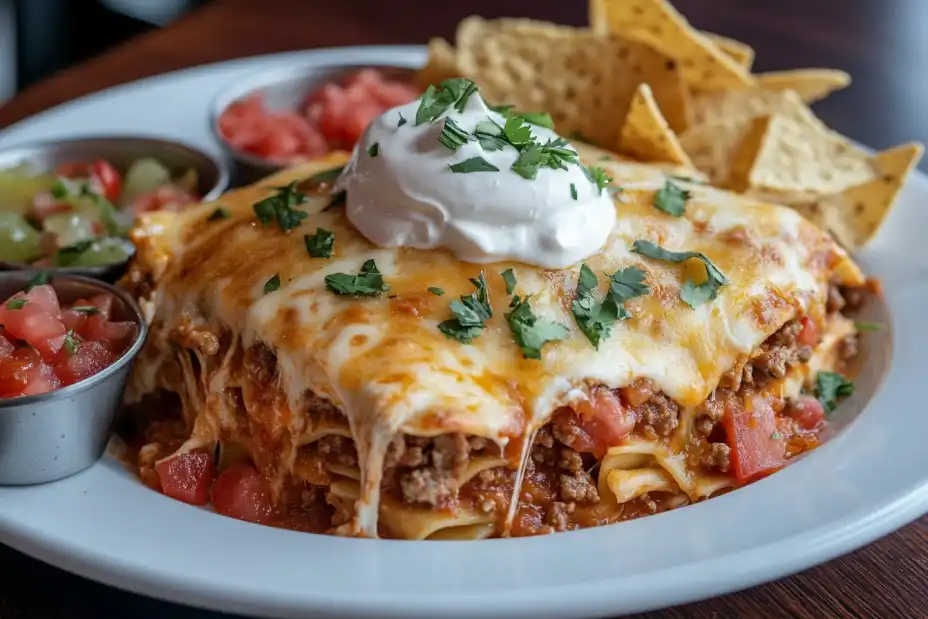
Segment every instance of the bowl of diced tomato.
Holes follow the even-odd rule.
[[[369,123],[388,109],[410,102],[420,96],[419,88],[412,83],[412,67],[334,65],[327,67],[299,68],[266,72],[236,83],[217,97],[213,105],[211,124],[215,136],[237,163],[244,180],[252,180],[275,170],[319,157],[336,150],[351,150]]]
[[[0,484],[11,485],[41,483],[65,477],[87,468],[100,458],[108,441],[133,359],[141,347],[146,334],[146,327],[140,308],[129,295],[113,286],[89,277],[43,271],[10,271],[0,273]]]
[[[134,250],[127,233],[138,214],[154,210],[180,210],[189,205],[216,198],[227,188],[229,181],[228,164],[223,160],[178,142],[146,137],[115,136],[71,139],[14,146],[0,151],[0,268],[38,268],[100,276],[124,264]]]

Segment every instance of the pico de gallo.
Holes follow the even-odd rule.
[[[173,178],[169,170],[155,159],[143,158],[134,162],[123,175],[106,160],[66,163],[49,173],[36,174],[24,166],[0,171],[0,261],[44,267],[79,267],[102,266],[122,262],[131,255],[133,248],[126,235],[136,215],[153,210],[178,210],[184,206],[199,201],[196,172],[192,169],[179,178]]]
[[[73,384],[99,372],[116,361],[131,345],[138,333],[138,326],[132,322],[113,320],[113,296],[102,294],[62,306],[54,288],[45,282],[48,277],[41,274],[28,290],[15,293],[0,304],[0,399],[40,394]]]
[[[221,115],[218,121],[219,131],[227,142],[238,149],[281,164],[294,164],[340,149],[351,150],[370,122],[389,109],[415,100],[421,94],[413,86],[400,81],[388,79],[375,69],[362,69],[339,83],[327,83],[309,95],[298,110],[269,110],[260,94],[253,94],[231,104]]]

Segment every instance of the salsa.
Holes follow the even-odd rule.
[[[136,323],[112,320],[113,296],[102,294],[62,307],[53,286],[44,283],[12,295],[0,305],[0,399],[40,394],[73,384],[99,372],[116,361],[133,342],[138,332]]]
[[[198,202],[196,173],[192,169],[179,178],[173,178],[169,170],[159,162],[149,157],[134,161],[124,176],[107,160],[65,163],[51,172],[37,174],[24,167],[0,170],[0,260],[43,267],[86,267],[116,264],[128,258],[133,248],[126,236],[137,214],[154,210],[178,210],[188,204]]]
[[[339,83],[328,83],[311,93],[298,110],[269,110],[260,94],[253,94],[231,104],[221,115],[218,121],[218,128],[224,139],[235,148],[282,164],[292,164],[323,155],[333,150],[351,150],[369,123],[387,110],[414,100],[421,94],[409,84],[385,78],[378,70],[362,69]]]

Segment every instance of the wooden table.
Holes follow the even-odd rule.
[[[578,25],[586,22],[582,0],[474,0],[458,3],[421,2],[417,0],[321,2],[305,0],[219,0],[165,29],[140,37],[92,61],[66,71],[28,89],[0,109],[0,128],[61,102],[123,82],[184,67],[255,54],[337,45],[423,43],[432,35],[451,36],[457,20],[472,12],[488,16],[523,15]],[[824,102],[815,109],[834,128],[877,149],[912,139],[928,142],[928,87],[925,82],[928,48],[924,25],[928,19],[928,0],[676,0],[676,4],[697,26],[747,41],[757,49],[757,70],[818,66],[844,68],[854,76],[855,85]],[[709,601],[645,615],[648,619],[691,618],[793,617],[808,618],[838,617],[857,618],[928,617],[928,517],[848,556],[781,581]],[[110,589],[41,564],[0,545],[0,617],[22,619],[125,616],[185,619],[216,619],[222,615],[178,607]]]

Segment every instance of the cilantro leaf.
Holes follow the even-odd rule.
[[[646,275],[644,271],[635,267],[629,267],[617,271],[610,276],[611,282],[609,293],[618,303],[622,303],[633,298],[646,295],[650,292],[649,286],[645,283]]]
[[[375,142],[369,147],[367,151],[370,156],[373,157],[377,157],[379,152],[379,143]]]
[[[303,219],[309,217],[306,212],[291,207],[306,202],[308,198],[305,194],[297,189],[298,182],[295,181],[284,187],[279,188],[277,193],[254,204],[253,208],[258,219],[264,224],[268,224],[276,220],[278,227],[284,231],[288,231],[299,226]]]
[[[681,263],[694,258],[702,261],[706,269],[707,281],[697,285],[690,278],[685,282],[681,290],[681,299],[691,307],[694,308],[717,297],[720,288],[729,283],[725,275],[704,254],[697,252],[675,252],[664,249],[650,241],[638,240],[633,243],[632,251],[654,259],[675,263]]]
[[[80,340],[76,337],[73,331],[69,329],[66,333],[65,337],[63,341],[63,347],[67,352],[71,357],[76,353],[78,349],[80,344]]]
[[[489,171],[494,172],[500,170],[498,168],[481,157],[477,156],[465,160],[456,164],[449,164],[449,167],[452,172],[457,173],[488,172]]]
[[[682,188],[669,180],[666,180],[663,186],[655,194],[651,203],[659,209],[672,216],[679,217],[683,215],[685,210],[685,203],[691,196],[690,192]]]
[[[598,285],[598,278],[587,265],[583,263],[578,278],[576,297],[572,303],[572,312],[581,330],[593,346],[598,349],[599,344],[610,336],[612,325],[618,320],[622,320],[632,316],[623,305],[625,301],[650,293],[650,288],[644,283],[645,273],[638,268],[630,267],[617,271],[610,276],[610,288],[602,302],[597,302],[595,292]]]
[[[64,267],[71,266],[76,263],[82,254],[93,246],[95,241],[94,239],[87,239],[59,249],[55,256],[54,260],[56,265]]]
[[[584,165],[583,170],[587,178],[591,183],[595,184],[600,193],[614,180],[602,167],[594,166],[587,167]]]
[[[438,87],[430,85],[420,99],[420,104],[416,114],[415,124],[419,125],[429,122],[433,122],[451,107],[453,106],[461,112],[470,96],[478,90],[474,82],[463,78],[453,78],[441,82]]]
[[[488,119],[478,123],[475,127],[474,136],[483,148],[488,151],[495,151],[502,150],[508,143],[502,136],[502,128],[492,120]]]
[[[408,122],[402,114],[403,113],[399,113],[399,119],[396,127],[400,127],[404,125]]]
[[[511,166],[511,170],[517,174],[528,180],[534,180],[537,176],[539,167],[543,165],[545,158],[540,145],[534,144],[526,147],[519,154],[516,160]]]
[[[570,183],[570,194],[573,200],[578,200],[578,195],[576,187],[574,183]]]
[[[521,300],[518,296],[515,296],[510,306],[512,310],[504,315],[512,332],[516,344],[520,347],[525,358],[541,359],[541,350],[546,342],[565,340],[570,331],[564,325],[540,318],[532,310],[530,304],[530,295]]]
[[[854,384],[838,373],[830,372],[818,372],[816,376],[815,394],[817,398],[825,410],[826,414],[832,413],[837,407],[837,399],[852,395],[854,391]]]
[[[268,280],[265,284],[263,289],[265,294],[266,294],[279,290],[281,282],[279,274],[276,274]]]
[[[20,310],[30,302],[26,299],[14,299],[7,301],[5,306],[7,310]]]
[[[230,216],[229,212],[223,207],[217,207],[213,212],[207,219],[207,221],[215,221],[229,218]]]
[[[369,259],[362,266],[358,275],[339,273],[330,274],[325,277],[325,287],[334,294],[358,297],[368,297],[379,296],[390,289],[376,265],[374,259]]]
[[[70,308],[73,311],[81,313],[85,315],[90,316],[96,315],[100,313],[100,311],[97,307],[90,305],[77,305]]]
[[[31,278],[27,284],[25,290],[28,291],[32,289],[33,287],[48,284],[50,280],[50,273],[47,271],[39,271],[36,275]]]
[[[445,292],[442,288],[437,287],[433,286],[430,286],[426,289],[432,294],[438,296],[443,296]]]
[[[304,235],[304,243],[309,255],[314,258],[327,258],[331,257],[334,246],[335,236],[333,232],[318,227],[314,235]]]
[[[885,325],[879,322],[855,322],[854,325],[858,332],[869,332],[880,331],[884,329]]]
[[[57,178],[51,188],[51,194],[55,199],[60,200],[67,198],[71,192],[66,181],[61,178]]]
[[[554,123],[552,117],[547,112],[537,113],[528,113],[524,112],[519,114],[525,121],[531,124],[553,130],[554,128]]]
[[[439,142],[448,149],[455,151],[461,146],[474,138],[460,127],[451,117],[445,117],[443,128],[439,138]]]
[[[485,327],[485,321],[492,317],[493,313],[489,297],[489,290],[483,271],[478,278],[473,278],[469,280],[478,291],[467,295],[461,295],[460,300],[452,301],[450,305],[453,317],[440,323],[437,328],[448,338],[455,339],[464,344],[469,344],[480,335]]]
[[[504,281],[506,285],[506,294],[511,294],[515,288],[517,283],[516,277],[512,268],[510,268],[501,272],[501,276]]]
[[[511,116],[507,118],[503,128],[503,133],[507,141],[514,146],[518,147],[527,145],[533,143],[533,138],[530,128],[521,116]]]

